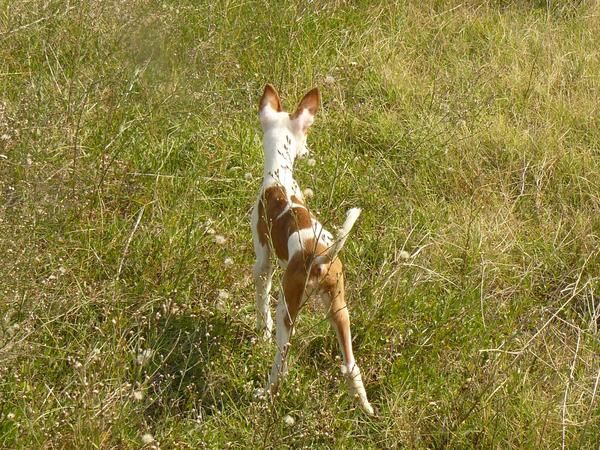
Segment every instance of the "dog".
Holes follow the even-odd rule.
[[[282,376],[287,372],[286,357],[296,318],[301,307],[308,298],[315,296],[322,300],[328,312],[328,317],[336,333],[343,359],[342,372],[347,380],[350,393],[368,415],[374,415],[374,410],[367,398],[360,371],[353,354],[348,310],[345,299],[343,267],[338,255],[361,212],[360,208],[353,208],[348,211],[344,224],[335,236],[326,230],[313,216],[306,205],[302,191],[293,177],[293,166],[296,159],[309,155],[306,143],[308,131],[320,106],[320,93],[317,87],[312,89],[303,97],[294,113],[290,114],[283,111],[280,98],[275,88],[267,83],[259,103],[259,114],[263,135],[263,144],[265,161],[262,185],[252,211],[251,222],[256,261],[253,269],[256,289],[257,328],[264,339],[270,340],[273,324],[270,309],[270,294],[273,272],[271,258],[273,252],[284,272],[276,313],[276,336],[277,350],[265,392],[275,394]]]

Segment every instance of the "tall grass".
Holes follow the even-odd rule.
[[[282,5],[256,1],[0,1],[0,373],[0,446],[5,448],[274,447],[596,448],[600,439],[599,283],[600,24],[598,2],[387,2],[299,1]],[[290,354],[290,373],[272,403],[254,400],[254,388],[264,385],[275,347],[256,340],[251,272],[253,258],[248,216],[262,173],[262,152],[255,104],[266,81],[277,85],[289,110],[311,86],[320,86],[324,103],[308,141],[317,165],[297,164],[296,179],[316,192],[311,206],[329,227],[340,223],[348,206],[363,207],[363,214],[344,250],[355,348],[370,398],[380,411],[377,419],[364,416],[344,392],[335,338],[317,304],[302,312]]]

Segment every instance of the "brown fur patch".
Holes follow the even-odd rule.
[[[319,242],[315,245],[315,240],[308,240],[303,251],[297,253],[289,260],[284,276],[284,294],[289,314],[284,321],[287,327],[291,326],[301,306],[305,287],[314,283],[318,284],[318,289],[329,297],[331,318],[335,321],[348,321],[346,310],[340,315],[341,309],[345,309],[343,266],[341,261],[337,257],[332,263],[319,266],[311,265],[315,255],[325,252],[327,248]]]
[[[294,113],[289,116],[293,120],[300,116],[304,109],[308,109],[311,115],[315,115],[318,110],[320,102],[320,93],[318,88],[313,88],[303,97]]]
[[[280,98],[278,93],[274,87],[270,84],[267,84],[264,89],[264,91],[259,103],[259,111],[263,109],[265,106],[270,105],[275,111],[282,112],[282,106]]]
[[[278,217],[289,204],[286,194],[283,188],[279,186],[270,186],[263,193],[262,198],[258,205],[258,223],[257,227],[259,240],[262,245],[266,245],[270,239],[277,257],[282,260],[288,261],[289,257],[288,252],[288,240],[291,234],[298,231],[312,226],[312,220],[310,214],[307,209],[301,208],[291,208],[279,218]],[[302,205],[304,203],[292,195],[293,202]]]
[[[305,285],[306,276],[304,252],[298,252],[293,256],[289,262],[284,275],[283,282],[284,297],[287,305],[288,313],[284,320],[286,327],[290,328],[295,320],[301,306]]]

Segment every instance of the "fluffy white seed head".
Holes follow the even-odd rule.
[[[285,425],[289,427],[293,426],[295,423],[295,419],[290,415],[286,415],[283,419]]]

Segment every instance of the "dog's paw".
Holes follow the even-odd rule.
[[[354,399],[364,413],[371,417],[378,416],[378,412],[370,403],[366,398],[367,397],[362,397],[358,394],[354,394]]]
[[[367,401],[366,403],[360,402],[360,405],[362,409],[367,415],[371,416],[375,416],[376,414],[376,412],[372,405]]]
[[[355,363],[351,368],[344,365],[341,366],[341,371],[347,380],[350,393],[361,408],[368,416],[375,416],[375,410],[368,401],[360,370]]]

